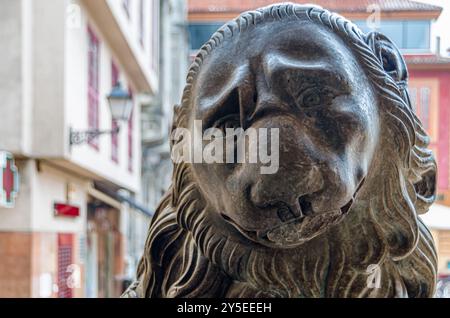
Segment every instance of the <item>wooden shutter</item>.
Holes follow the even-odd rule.
[[[118,138],[118,134],[112,134],[111,137],[111,157],[112,161],[118,163],[118,155],[119,151]],[[111,65],[111,84],[113,88],[116,85],[119,80],[119,72],[118,68],[114,62],[112,62]],[[116,120],[112,119],[111,125],[112,129],[113,130],[117,128],[118,124]]]
[[[94,33],[91,28],[88,28],[88,35],[89,39],[88,48],[88,129],[99,129],[99,50],[100,48],[98,39]],[[98,150],[98,139],[96,138],[88,142],[94,148]]]

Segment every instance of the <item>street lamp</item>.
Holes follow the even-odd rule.
[[[106,97],[108,101],[111,113],[112,119],[118,123],[128,121],[132,112],[133,104],[131,96],[127,91],[122,88],[120,82],[117,82],[108,96]],[[108,134],[115,134],[119,133],[120,129],[120,123],[115,129],[109,130],[102,130],[94,129],[83,131],[76,131],[70,130],[70,145],[77,145],[85,143],[91,141],[101,135]]]
[[[121,121],[127,122],[129,120],[132,110],[132,100],[130,94],[122,88],[120,82],[117,83],[113,88],[111,92],[107,97],[109,104],[112,116],[112,118],[118,122]]]

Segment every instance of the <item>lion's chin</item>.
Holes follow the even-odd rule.
[[[332,226],[340,222],[345,217],[341,210],[333,210],[335,211],[330,211],[293,220],[268,231],[263,239],[270,243],[264,245],[276,246],[280,248],[288,248],[300,245],[323,233]]]
[[[342,208],[300,217],[284,223],[265,231],[251,231],[243,229],[239,224],[223,214],[223,218],[249,240],[271,248],[292,248],[300,245],[327,231],[331,227],[339,223],[343,219],[350,209],[354,201],[353,198]]]

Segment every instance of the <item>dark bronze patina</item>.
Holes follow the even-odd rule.
[[[130,297],[430,297],[434,293],[436,277],[436,255],[431,234],[417,216],[426,212],[434,200],[436,166],[432,153],[427,149],[428,138],[419,120],[413,112],[407,93],[407,69],[401,54],[388,38],[378,33],[363,34],[355,25],[338,15],[317,7],[288,4],[279,4],[242,14],[221,28],[200,50],[190,69],[181,105],[175,108],[174,126],[192,129],[193,121],[199,119],[213,127],[221,127],[227,121],[227,127],[278,128],[280,139],[279,170],[274,174],[261,175],[258,164],[174,164],[173,183],[161,203],[151,224],[144,254],[138,269],[137,280],[124,295]]]

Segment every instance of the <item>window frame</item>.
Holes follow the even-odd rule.
[[[211,36],[227,21],[216,21],[212,22],[196,21],[192,21],[188,23],[188,28],[189,44],[189,48],[191,51],[197,51],[201,46],[202,45],[208,41]],[[215,30],[204,40],[206,41],[201,40],[202,44],[197,48],[193,48],[192,45],[192,36],[191,27],[195,27],[198,26],[214,26]]]

